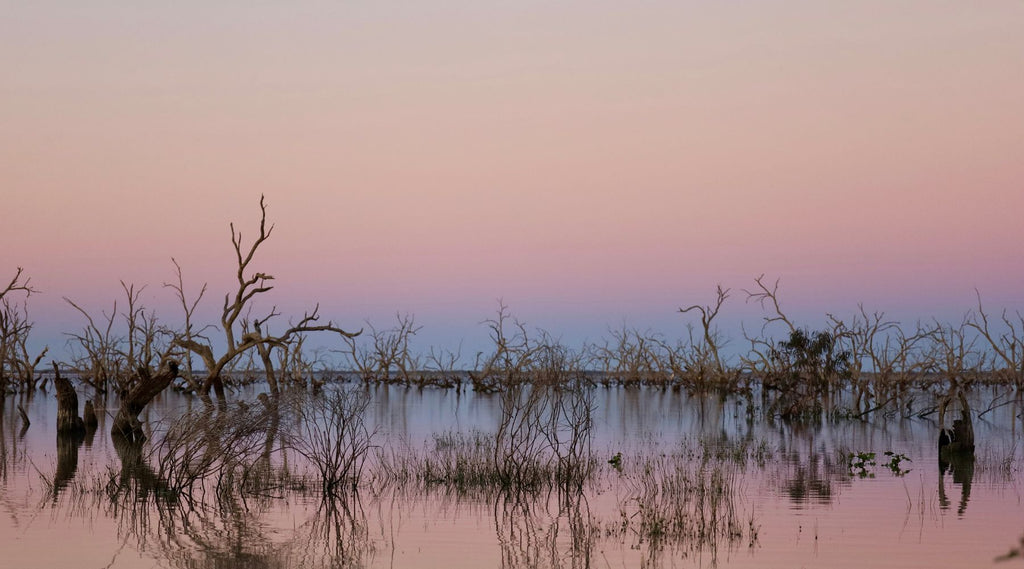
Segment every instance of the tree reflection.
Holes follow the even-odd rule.
[[[939,469],[939,501],[941,510],[949,510],[950,502],[945,486],[945,477],[947,473],[951,473],[953,483],[961,485],[961,495],[957,510],[958,515],[962,516],[965,512],[970,496],[975,467],[975,458],[973,453],[955,453],[944,456],[940,454],[938,461]]]
[[[52,482],[52,497],[55,501],[61,493],[74,478],[78,468],[79,450],[85,439],[84,431],[73,433],[62,433],[57,435],[56,445],[57,449],[57,466]]]
[[[532,567],[581,568],[590,566],[593,548],[598,535],[597,527],[592,521],[587,500],[581,492],[554,491],[549,493],[504,492],[495,497],[494,514],[496,534],[501,551],[501,566],[508,568]],[[553,500],[558,504],[554,516],[549,508]]]
[[[375,550],[369,536],[367,519],[357,493],[352,493],[343,499],[321,500],[316,511],[288,533],[289,539],[282,541],[271,528],[289,513],[274,508],[281,504],[274,499],[248,496],[241,492],[208,494],[213,500],[197,500],[195,495],[184,495],[179,499],[154,479],[152,467],[138,461],[138,452],[130,445],[120,447],[125,468],[109,482],[103,514],[117,521],[120,540],[138,544],[138,549],[166,561],[170,566],[192,569],[211,569],[309,567],[361,567],[367,564]],[[268,476],[278,480],[288,477],[288,473],[278,472]]]
[[[262,399],[258,404],[225,411],[207,410],[192,416],[186,431],[173,431],[182,441],[141,443],[115,435],[111,438],[122,468],[111,474],[104,487],[107,499],[103,513],[117,521],[121,540],[138,542],[140,551],[147,551],[177,567],[198,568],[356,567],[365,565],[375,549],[369,537],[367,519],[356,491],[329,498],[319,494],[308,496],[309,480],[290,471],[285,449],[278,447],[282,422],[280,401]],[[291,512],[281,506],[285,495],[298,503],[296,510],[305,519],[288,532],[289,539],[283,541],[271,528]],[[196,468],[216,475],[192,478]],[[165,476],[170,471],[188,484],[170,484],[178,479]],[[165,468],[169,460],[180,466],[179,471]],[[223,434],[232,429],[241,431],[236,437]],[[305,504],[320,504],[314,512],[305,508]],[[224,438],[239,444],[226,449]]]

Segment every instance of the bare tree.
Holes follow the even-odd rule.
[[[831,336],[849,352],[850,375],[854,390],[854,409],[859,413],[863,405],[867,406],[872,395],[868,372],[877,373],[877,369],[872,364],[878,358],[874,355],[874,347],[889,330],[898,327],[895,322],[885,320],[884,313],[876,312],[869,316],[861,303],[858,307],[859,313],[854,315],[849,325],[832,314],[826,315],[832,325]],[[869,368],[865,371],[865,363]]]
[[[414,315],[397,313],[396,324],[393,328],[378,330],[372,323],[366,322],[370,330],[366,340],[370,345],[362,345],[356,337],[345,337],[347,348],[344,353],[365,382],[374,381],[387,383],[400,382],[411,383],[415,372],[420,371],[420,359],[411,351],[411,339],[422,327],[415,324]]]
[[[34,387],[34,369],[46,354],[47,347],[36,358],[30,355],[27,348],[27,340],[33,324],[28,320],[27,301],[20,305],[14,301],[14,294],[24,294],[25,300],[37,291],[30,286],[30,278],[23,278],[23,268],[18,267],[14,276],[4,288],[0,290],[0,400],[6,393],[9,381],[12,377],[18,379],[20,384],[27,389]]]
[[[353,337],[361,332],[350,333],[329,322],[319,325],[319,304],[279,335],[271,335],[266,331],[268,321],[279,315],[273,307],[265,317],[251,320],[244,316],[251,309],[254,298],[274,289],[269,283],[274,277],[262,272],[249,272],[249,266],[260,246],[271,236],[274,226],[267,226],[265,197],[260,197],[261,216],[258,235],[248,248],[243,247],[242,234],[230,223],[232,244],[236,254],[238,287],[234,293],[225,293],[221,318],[221,330],[224,335],[225,348],[218,357],[210,339],[189,332],[189,321],[186,325],[186,333],[177,335],[172,343],[202,358],[207,374],[199,392],[201,397],[207,402],[211,401],[209,393],[213,389],[218,399],[223,403],[225,399],[222,375],[233,360],[252,349],[262,346],[268,349],[274,346],[283,346],[302,333],[313,332],[331,332],[344,337]],[[175,288],[190,320],[191,316],[181,283],[179,267],[179,285]],[[269,367],[268,379],[272,392],[277,393],[278,387],[272,371]]]
[[[716,300],[714,305],[703,306],[699,305],[692,305],[686,308],[680,308],[679,312],[684,314],[696,310],[701,316],[701,325],[703,333],[703,344],[695,347],[700,355],[706,354],[710,359],[713,366],[714,373],[719,376],[725,376],[725,370],[719,353],[720,337],[717,330],[713,329],[713,323],[725,301],[729,298],[730,289],[725,289],[719,284],[716,289]]]
[[[924,333],[929,345],[928,353],[924,356],[933,368],[931,371],[945,381],[950,391],[961,388],[969,388],[974,382],[984,364],[987,355],[977,348],[978,338],[968,333],[969,321],[966,317],[959,326],[946,325],[936,321]]]
[[[469,373],[474,390],[483,392],[499,390],[505,387],[522,383],[530,379],[529,375],[538,347],[529,337],[525,324],[514,318],[505,303],[499,299],[499,306],[495,318],[484,320],[490,330],[490,337],[493,344],[493,353],[485,356],[482,352],[477,354],[474,370]]]
[[[757,302],[768,314],[764,316],[760,334],[752,335],[746,331],[746,327],[741,325],[744,338],[750,345],[748,352],[740,357],[743,367],[752,374],[762,377],[776,376],[781,373],[779,360],[772,355],[776,352],[774,340],[764,338],[764,333],[771,324],[778,322],[785,324],[790,335],[798,329],[782,311],[778,296],[779,279],[770,287],[764,283],[764,275],[755,278],[756,290],[743,290],[747,295],[747,302]]]
[[[977,297],[977,312],[971,314],[966,322],[967,325],[977,331],[994,354],[995,364],[998,368],[994,370],[996,374],[1001,375],[1014,384],[1019,392],[1024,390],[1024,315],[1017,311],[1012,319],[1004,309],[1000,318],[1005,330],[1001,333],[997,332],[990,326],[989,317],[983,307],[980,292],[976,291]]]
[[[127,310],[122,313],[127,329],[125,340],[127,351],[122,353],[124,357],[127,369],[133,370],[142,366],[153,372],[160,368],[163,362],[169,355],[172,348],[167,340],[171,332],[158,325],[158,320],[154,312],[145,308],[140,301],[141,294],[145,286],[136,288],[134,284],[127,284],[122,280],[120,283],[127,298]]]
[[[74,365],[81,374],[81,379],[93,387],[98,395],[106,394],[110,383],[121,380],[122,374],[127,371],[121,346],[122,339],[115,334],[114,325],[117,313],[117,304],[116,299],[110,312],[101,312],[103,319],[95,319],[83,308],[67,297],[63,297],[65,301],[83,315],[88,324],[78,333],[67,333],[68,341],[74,355]]]
[[[172,256],[172,262],[176,267],[177,283],[163,283],[164,287],[174,290],[183,310],[184,318],[184,326],[174,341],[181,339],[188,343],[194,342],[196,338],[204,338],[203,334],[209,326],[196,330],[193,322],[196,309],[206,292],[208,284],[204,283],[199,293],[193,301],[189,302],[185,289],[181,266]],[[185,350],[183,356],[185,367],[181,376],[189,385],[194,393],[202,391],[202,386],[195,378],[191,351]]]
[[[787,326],[790,333],[795,332],[797,328],[782,311],[778,297],[778,292],[779,280],[777,279],[770,289],[764,282],[764,275],[762,274],[754,280],[757,287],[755,291],[743,290],[748,295],[747,302],[758,302],[762,308],[770,312],[764,318],[763,329],[775,322],[782,322]]]
[[[30,296],[32,293],[39,292],[30,286],[31,278],[27,277],[22,280],[23,268],[21,267],[17,267],[15,275],[3,290],[0,290],[0,301],[9,294],[16,292],[23,292],[26,296]]]
[[[460,374],[456,372],[456,366],[461,361],[462,343],[460,342],[456,350],[454,351],[438,347],[431,346],[426,357],[427,361],[426,370],[433,374],[430,383],[444,387],[457,387],[461,390],[461,379]]]

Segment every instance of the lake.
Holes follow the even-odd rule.
[[[936,416],[871,415],[869,420],[826,418],[795,423],[769,419],[756,410],[758,398],[729,397],[644,386],[587,387],[573,394],[589,406],[590,430],[582,448],[587,474],[571,483],[533,483],[511,463],[511,475],[521,484],[503,485],[482,466],[515,432],[496,438],[507,402],[500,393],[349,383],[324,389],[360,393],[365,405],[357,410],[370,442],[357,486],[324,497],[316,465],[305,456],[296,437],[327,424],[326,415],[311,420],[307,395],[290,399],[274,438],[261,431],[236,444],[252,444],[256,458],[243,473],[220,469],[181,492],[161,492],[149,474],[162,472],[169,433],[186,433],[204,407],[196,398],[167,390],[142,413],[150,439],[133,459],[108,434],[116,404],[99,405],[99,429],[79,442],[58,442],[53,392],[4,399],[0,421],[0,540],[4,567],[187,568],[296,567],[962,567],[1013,566],[1020,560],[998,561],[1020,545],[1024,533],[1022,409],[1007,387],[975,387],[971,394],[977,448],[973,458],[939,462]],[[259,385],[232,392],[229,409],[260,409]],[[17,405],[22,404],[32,424],[24,433]],[[213,461],[239,449],[227,447]],[[178,444],[197,442],[193,433]]]

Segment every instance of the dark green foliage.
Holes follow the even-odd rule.
[[[896,453],[892,451],[887,451],[883,454],[890,459],[883,465],[890,470],[895,476],[903,476],[911,470],[904,467],[903,462],[912,462],[908,456],[902,453]]]
[[[805,418],[821,411],[822,401],[839,382],[851,379],[850,353],[837,347],[834,336],[827,332],[806,332],[800,329],[793,329],[788,340],[782,341],[772,348],[770,356],[774,364],[772,371],[764,376],[765,391],[776,390],[782,392],[772,405],[772,409],[784,419],[794,419]]]
[[[875,457],[877,453],[871,452],[860,452],[854,453],[850,452],[848,456],[850,473],[860,478],[874,478],[874,473],[870,471],[870,467],[876,465]]]

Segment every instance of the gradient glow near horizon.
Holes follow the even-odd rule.
[[[785,307],[805,314],[852,313],[859,303],[906,318],[957,317],[974,304],[976,288],[993,308],[1020,306],[1024,281],[1024,2],[786,2],[484,2],[346,2],[8,3],[0,13],[0,186],[2,201],[0,278],[23,266],[40,293],[29,300],[33,321],[65,331],[83,324],[62,295],[98,311],[120,295],[119,280],[149,285],[144,299],[169,321],[177,319],[173,296],[160,285],[175,278],[171,257],[181,262],[190,291],[210,282],[209,314],[214,315],[234,276],[229,221],[251,239],[257,227],[259,195],[265,193],[275,231],[253,266],[278,278],[271,303],[293,316],[320,301],[322,314],[356,328],[366,317],[385,324],[396,311],[411,312],[429,329],[477,330],[501,297],[524,320],[572,338],[601,336],[609,325],[684,326],[678,306],[712,301],[716,283],[739,290],[763,273],[780,280]],[[747,310],[738,292],[724,312]]]

